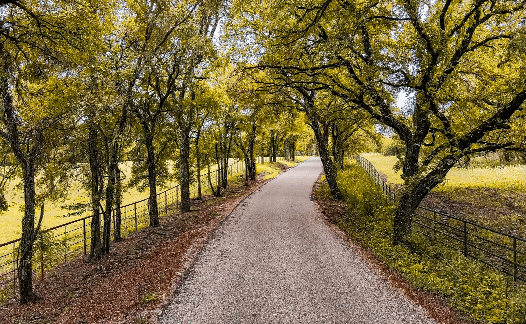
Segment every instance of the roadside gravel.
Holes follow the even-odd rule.
[[[189,275],[178,286],[173,302],[167,306],[160,318],[160,323],[437,323],[427,317],[423,309],[410,303],[399,291],[391,287],[380,277],[342,240],[333,233],[319,214],[314,203],[310,199],[312,186],[322,170],[320,160],[313,158],[279,176],[244,201],[221,226],[201,254]]]

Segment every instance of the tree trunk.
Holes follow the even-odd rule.
[[[290,151],[289,153],[290,146],[289,142],[290,140],[288,136],[285,140],[284,145],[284,156],[287,161],[289,161],[290,155]]]
[[[101,225],[100,220],[100,196],[102,184],[101,181],[101,169],[98,154],[98,149],[97,142],[98,134],[95,126],[90,119],[89,126],[88,143],[89,159],[91,175],[91,205],[92,209],[91,232],[90,254],[89,258],[92,260],[99,259],[102,255],[101,233],[100,228]]]
[[[197,177],[197,198],[202,201],[202,193],[201,172],[201,154],[199,144],[200,136],[201,132],[201,128],[199,128],[196,135],[196,140],[195,144],[196,148],[196,157]]]
[[[22,221],[22,235],[19,248],[19,258],[18,271],[20,299],[22,304],[35,300],[37,297],[33,291],[32,278],[32,267],[33,245],[36,235],[34,225],[35,227],[35,167],[29,160],[26,165],[22,164],[22,169],[24,185],[24,198],[25,206],[24,215]]]
[[[108,172],[108,178],[106,188],[106,207],[103,214],[103,238],[102,242],[103,246],[103,254],[109,254],[110,250],[111,233],[112,221],[111,221],[113,206],[114,199],[115,181],[115,176],[113,168],[110,162],[110,166]]]
[[[256,179],[256,163],[254,154],[254,150],[256,135],[256,126],[254,122],[253,127],[253,133],[250,138],[249,142],[248,151],[248,159],[249,157],[248,163],[246,163],[247,172],[250,180],[252,180],[252,181]]]
[[[329,154],[328,149],[328,127],[325,123],[321,123],[315,115],[309,116],[310,121],[310,125],[313,130],[315,134],[319,152],[327,182],[329,186],[333,199],[338,200],[344,199],[338,187],[336,178],[337,176],[337,172],[333,162]],[[323,131],[320,127],[320,124],[323,126]]]
[[[393,222],[393,244],[396,245],[405,240],[405,238],[411,234],[412,226],[412,220],[415,212],[421,202],[428,194],[431,190],[441,183],[450,169],[454,166],[457,160],[454,156],[447,156],[441,160],[436,168],[424,177],[420,179],[412,187],[410,184],[413,180],[406,179],[405,184],[405,188],[406,188],[400,198]]]
[[[121,171],[117,164],[115,172],[115,178],[116,182],[115,191],[115,218],[114,239],[114,243],[122,240],[121,228],[122,226],[122,215],[121,210],[122,194]]]
[[[296,143],[296,139],[292,139],[294,140],[291,140],[290,145],[290,150],[291,156],[290,156],[292,161],[295,161],[295,157]]]
[[[146,137],[147,161],[148,174],[149,192],[149,198],[148,203],[149,209],[150,227],[155,227],[159,226],[159,215],[157,202],[156,181],[156,174],[155,155],[153,143],[153,132],[149,133],[145,133]]]
[[[229,138],[225,133],[225,141],[222,154],[223,158],[222,181],[222,188],[226,190],[228,183],[228,178],[229,160],[230,154],[233,138],[231,134]]]
[[[208,171],[207,175],[210,188],[212,192],[215,197],[219,197],[219,187],[217,187],[217,192],[214,188],[211,178],[211,173],[210,166],[209,164],[207,165]]]
[[[270,131],[271,143],[271,162],[276,162],[276,158],[277,154],[276,149],[276,135],[274,130],[272,130]]]
[[[179,159],[180,177],[181,185],[180,183],[181,193],[181,211],[186,212],[190,211],[191,204],[190,199],[190,133],[188,129],[181,129],[180,134],[180,152]]]

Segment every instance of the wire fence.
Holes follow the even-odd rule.
[[[62,264],[89,253],[91,241],[91,222],[92,216],[88,216],[41,231],[34,244],[33,267],[34,275],[43,280],[47,271],[58,265]],[[0,244],[0,295],[10,292],[17,295],[17,259],[19,245],[21,238]],[[148,198],[140,200],[120,207],[121,213],[121,231],[123,238],[135,231],[149,226],[149,209]],[[161,192],[157,196],[159,216],[166,216],[176,212],[180,204],[180,187],[178,185]],[[209,181],[215,186],[219,186],[222,168],[201,174],[201,182],[205,193],[211,192]],[[246,166],[243,159],[228,166],[228,178],[246,172]],[[111,237],[113,241],[113,231],[116,225],[115,209],[112,214]],[[191,186],[191,197],[197,197],[197,185],[195,181]],[[105,222],[101,216],[101,231]]]
[[[451,249],[459,251],[469,258],[475,259],[512,277],[514,281],[526,282],[526,238],[510,235],[474,222],[470,220],[419,206],[413,218],[413,223],[420,234]],[[386,176],[376,170],[371,162],[360,156],[354,156],[360,166],[365,169],[375,182],[392,201],[396,203],[398,188],[388,183]]]

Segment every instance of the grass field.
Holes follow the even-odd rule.
[[[72,221],[89,215],[89,211],[82,215],[66,216],[73,211],[66,208],[67,206],[80,203],[88,203],[90,200],[90,193],[78,182],[72,185],[67,196],[63,201],[47,202],[45,206],[45,212],[42,225],[44,229],[48,228]],[[23,216],[24,201],[22,188],[18,187],[18,183],[12,182],[6,193],[6,198],[9,204],[9,211],[0,214],[0,243],[7,242],[19,238],[21,234],[21,220]],[[123,205],[147,198],[148,190],[141,192],[134,188],[129,188],[123,195]],[[266,172],[265,179],[275,177],[279,172],[279,168],[273,167],[268,162],[263,165],[257,164],[257,173]],[[126,176],[126,179],[130,179],[131,169],[129,165],[125,165],[122,169]],[[158,187],[158,192],[177,185],[176,181],[172,181],[164,187]],[[202,184],[203,188],[203,194],[209,194],[208,183],[206,182]],[[297,157],[297,161],[304,161],[310,157]],[[291,166],[295,164],[284,161],[279,162]],[[195,190],[196,184],[190,188],[193,193]],[[217,167],[212,167],[211,170],[217,169]],[[204,176],[206,171],[202,171]],[[235,163],[232,159],[231,163]]]
[[[83,187],[80,182],[74,182],[71,187],[66,198],[64,200],[52,202],[46,202],[44,216],[42,224],[42,228],[48,228],[87,216],[89,212],[79,215],[67,216],[75,210],[69,210],[66,206],[89,203],[91,194]],[[0,226],[0,243],[19,238],[21,234],[21,220],[23,216],[24,200],[22,188],[19,188],[18,183],[13,181],[10,185],[9,189],[6,193],[6,198],[9,204],[9,210],[0,215],[0,221],[3,226]],[[146,198],[148,194],[147,191],[141,192],[134,188],[129,188],[123,195],[123,205]],[[130,177],[131,171],[129,166],[122,167],[127,179]],[[177,184],[173,182],[164,187],[159,187],[158,190],[163,190]],[[37,208],[38,211],[36,217],[38,218],[40,209]]]
[[[495,168],[453,168],[446,177],[445,182],[436,188],[437,191],[449,191],[458,188],[490,188],[522,191],[526,190],[526,165],[518,166],[506,166]],[[361,155],[370,161],[378,170],[386,175],[390,183],[403,184],[401,177],[401,171],[394,172],[393,168],[397,160],[395,156],[384,156],[378,153],[370,153]]]

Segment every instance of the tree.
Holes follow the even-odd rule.
[[[0,74],[0,88],[2,104],[1,130],[0,135],[9,146],[21,167],[24,186],[25,209],[22,224],[22,235],[19,251],[18,275],[20,283],[20,302],[25,303],[36,299],[32,286],[32,263],[33,245],[39,230],[44,208],[42,203],[40,219],[35,228],[35,205],[37,201],[35,178],[62,144],[61,138],[67,139],[67,124],[71,125],[70,114],[73,108],[70,103],[75,101],[74,90],[70,86],[77,67],[86,62],[87,54],[81,50],[87,44],[97,44],[96,35],[101,26],[96,6],[85,5],[78,3],[61,6],[62,2],[54,8],[38,3],[22,1],[1,2],[2,20],[0,27],[0,55],[2,59]],[[90,20],[90,25],[83,24]]]
[[[477,153],[505,149],[522,151],[521,140],[504,135],[518,121],[526,96],[524,85],[524,56],[509,55],[514,43],[523,48],[525,1],[437,1],[432,3],[416,0],[365,2],[353,3],[329,0],[304,3],[269,4],[266,11],[258,16],[268,18],[273,14],[276,18],[266,26],[267,35],[260,33],[262,46],[273,51],[264,58],[264,63],[292,76],[299,82],[308,77],[316,77],[316,86],[325,89],[394,131],[405,145],[401,159],[404,187],[394,219],[394,232],[393,240],[396,245],[406,239],[411,232],[413,214],[423,198],[442,181],[448,172],[456,163]]]

